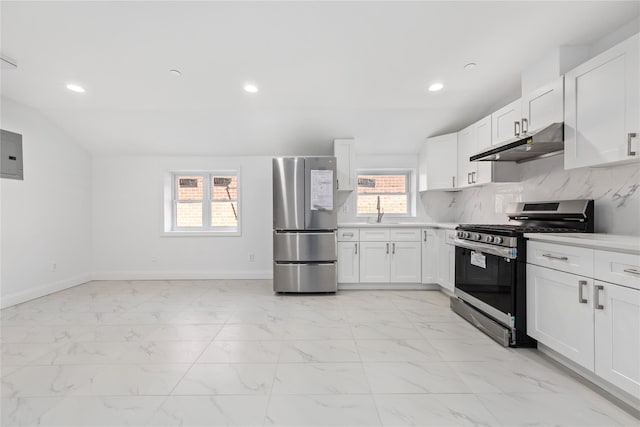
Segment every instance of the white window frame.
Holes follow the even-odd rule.
[[[174,171],[167,173],[165,177],[164,206],[165,215],[163,236],[241,236],[242,213],[241,192],[242,181],[239,169],[228,169],[230,170],[194,171]],[[177,219],[178,191],[177,177],[184,176],[203,177],[203,197],[202,201],[192,201],[195,203],[202,203],[203,221],[203,226],[199,227],[178,227],[176,224]],[[236,176],[238,185],[237,192],[237,199],[235,199],[237,217],[237,226],[233,227],[211,226],[211,203],[221,203],[224,201],[215,201],[212,197],[212,179],[217,176]],[[184,203],[190,201],[181,201]]]
[[[365,169],[356,171],[356,204],[355,209],[356,213],[356,217],[367,218],[375,218],[378,213],[358,213],[358,199],[361,194],[366,195],[407,195],[407,213],[402,214],[398,213],[384,213],[384,217],[394,217],[401,218],[414,217],[416,216],[415,209],[415,193],[414,189],[415,185],[414,180],[415,171],[412,169]],[[406,192],[396,193],[358,193],[358,177],[361,175],[381,175],[406,175]]]

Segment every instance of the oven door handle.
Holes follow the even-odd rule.
[[[455,238],[454,241],[455,246],[473,250],[475,251],[498,256],[510,259],[517,259],[517,248],[504,247],[493,245],[463,240]]]

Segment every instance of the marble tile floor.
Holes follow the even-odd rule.
[[[331,426],[557,425],[638,426],[639,421],[588,388],[530,349],[504,349],[449,311],[447,296],[435,291],[342,291],[335,295],[274,295],[270,281],[213,280],[209,281],[94,281],[1,311],[2,389],[1,426],[214,426],[218,425]]]

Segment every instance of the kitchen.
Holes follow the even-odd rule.
[[[525,116],[533,132],[535,120],[523,114],[523,99],[564,76],[560,121],[567,122],[568,79],[585,63],[602,57],[638,32],[638,2],[458,4],[434,3],[260,3],[215,3],[25,4],[2,2],[2,129],[22,134],[24,180],[2,179],[2,274],[3,424],[96,425],[93,410],[111,425],[221,424],[456,424],[465,421],[457,413],[489,425],[531,423],[618,425],[636,423],[623,385],[598,394],[539,350],[503,348],[448,309],[455,276],[455,224],[506,223],[513,202],[594,199],[594,232],[628,236],[638,242],[640,202],[638,163],[616,164],[617,160],[591,155],[600,165],[575,158],[568,169],[570,134],[565,131],[563,154],[509,166],[515,178],[502,179],[493,163],[467,161],[485,146],[460,144],[482,135],[492,143],[508,139],[486,130],[508,129]],[[279,156],[334,156],[348,164],[350,185],[340,190],[340,169],[336,201],[338,230],[365,231],[419,229],[416,273],[402,286],[389,278],[391,265],[384,266],[381,280],[339,279],[340,292],[327,295],[276,295],[272,289],[272,158]],[[190,232],[174,222],[176,212],[195,200],[173,200],[174,181],[185,187],[207,182],[213,195],[218,181],[236,178],[239,185],[210,200],[209,216],[216,206],[236,214],[230,226]],[[375,174],[402,175],[405,171],[404,213],[393,213],[388,197],[365,185]],[[552,270],[580,277],[595,332],[593,292],[597,282],[617,283],[582,265],[571,271],[536,264],[541,276]],[[551,13],[545,32],[535,37],[518,32],[520,15],[539,21]],[[601,378],[579,354],[569,366],[592,382]],[[630,128],[616,153],[640,150]],[[370,245],[384,249],[403,240],[385,235]],[[619,117],[620,107],[603,107],[596,117]],[[437,247],[423,248],[423,230],[440,241]],[[358,203],[380,197],[384,214],[377,226],[377,203]],[[86,86],[86,93],[71,93],[64,86],[73,83]],[[637,93],[637,80],[629,79],[623,93]],[[590,242],[591,263],[602,247]],[[439,92],[427,91],[436,80],[445,84]],[[579,305],[577,286],[566,300]],[[514,380],[528,376],[547,386]],[[457,35],[464,27],[479,40]],[[139,411],[124,410],[131,401],[139,403]],[[461,23],[456,19],[460,6],[466,8]],[[259,92],[242,91],[249,81]],[[619,288],[638,289],[632,280]],[[189,17],[189,26],[173,17]],[[564,321],[555,310],[550,319]],[[499,365],[508,368],[496,379]]]

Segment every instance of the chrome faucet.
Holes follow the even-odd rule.
[[[380,196],[377,196],[377,213],[378,211],[377,218],[377,223],[381,223],[383,215],[384,215],[384,210],[385,209],[381,208]]]

